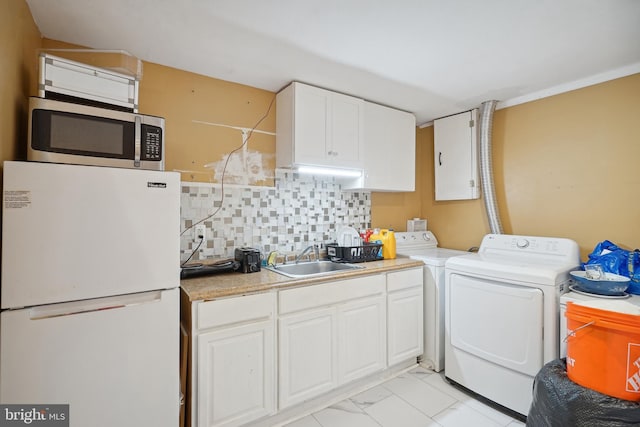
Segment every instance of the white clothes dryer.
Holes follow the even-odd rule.
[[[424,314],[424,352],[419,358],[419,362],[423,367],[439,372],[444,369],[445,312],[444,283],[444,273],[446,260],[452,257],[468,254],[469,252],[438,247],[438,242],[434,234],[430,231],[421,231],[419,232],[401,232],[395,233],[396,243],[396,253],[400,256],[407,256],[425,263],[424,272],[423,310]]]
[[[533,379],[543,365],[559,357],[559,296],[565,292],[569,282],[569,272],[578,268],[580,262],[578,245],[573,240],[558,238],[488,234],[483,239],[478,252],[448,259],[445,266],[445,378],[521,416],[526,416],[531,406]]]

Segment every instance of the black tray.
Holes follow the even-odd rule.
[[[228,259],[226,260],[222,260],[214,263],[206,264],[197,263],[193,264],[188,264],[181,266],[180,279],[185,279],[229,272],[236,271],[240,268],[240,263],[232,259]]]

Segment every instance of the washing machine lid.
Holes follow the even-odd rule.
[[[422,261],[427,265],[436,266],[444,266],[447,260],[448,259],[455,256],[467,255],[470,252],[451,249],[441,248],[429,248],[427,249],[415,249],[397,252],[400,255],[405,256]]]

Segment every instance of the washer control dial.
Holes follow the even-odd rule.
[[[522,238],[517,240],[516,245],[519,248],[523,249],[529,247],[530,243],[527,239]]]

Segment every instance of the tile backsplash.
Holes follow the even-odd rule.
[[[337,232],[344,226],[350,226],[359,230],[371,226],[371,192],[342,192],[340,183],[333,177],[316,177],[299,174],[290,170],[276,169],[275,187],[224,185],[224,195],[220,184],[182,182],[181,200],[181,261],[185,261],[198,245],[193,241],[194,231],[192,225],[203,220],[206,227],[205,240],[190,260],[232,258],[236,247],[246,246],[259,249],[264,255],[273,250],[285,254],[297,252],[314,243],[329,243],[335,241]]]

